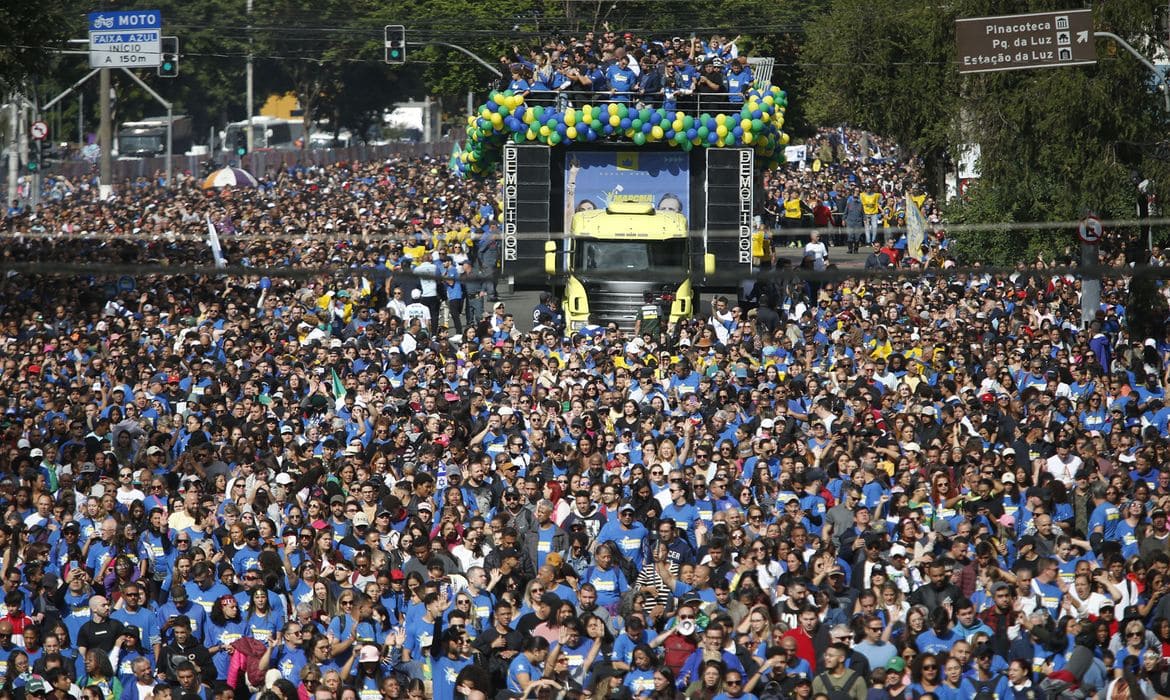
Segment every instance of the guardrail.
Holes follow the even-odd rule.
[[[568,107],[579,107],[587,104],[594,105],[614,102],[627,104],[632,107],[656,109],[671,104],[675,105],[672,109],[683,111],[689,114],[739,112],[746,100],[742,93],[701,93],[683,94],[677,93],[669,99],[662,93],[646,95],[636,92],[584,91],[565,90],[561,91],[542,91],[530,90],[524,100],[526,106],[552,107],[562,110]]]

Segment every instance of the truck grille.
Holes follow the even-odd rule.
[[[623,330],[628,332],[633,330],[636,314],[644,302],[644,292],[649,291],[672,291],[672,285],[659,283],[635,281],[598,281],[584,283],[588,297],[591,322],[598,325],[605,325],[612,322]]]

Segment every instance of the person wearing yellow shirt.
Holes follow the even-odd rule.
[[[783,202],[784,214],[782,226],[789,229],[794,229],[799,228],[801,223],[802,209],[799,192],[794,189],[787,192],[785,201]]]
[[[875,192],[872,186],[868,186],[860,196],[862,207],[866,240],[867,244],[872,244],[876,240],[877,232],[881,224],[882,216],[881,207],[882,199],[880,192]]]

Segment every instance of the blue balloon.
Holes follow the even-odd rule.
[[[653,126],[649,123],[644,123],[641,129],[642,133],[647,134],[651,133]]]
[[[631,120],[627,117],[620,120],[620,128],[624,130],[630,128],[631,124]]]
[[[604,125],[604,132],[606,135],[610,135],[613,133],[614,127],[608,123]]]
[[[673,129],[669,129],[664,132],[664,138],[667,140],[673,140],[676,132]]]
[[[762,114],[761,110],[757,109],[758,110],[753,110],[751,115],[753,119],[760,119],[762,115]]]
[[[686,129],[686,136],[688,140],[692,140],[697,137],[697,132],[696,128]]]
[[[556,126],[556,130],[560,135],[564,136],[566,132],[567,128],[563,122],[559,122]]]
[[[597,136],[597,132],[591,129],[585,131],[587,141],[592,141],[596,140]],[[612,128],[611,126],[606,128]]]
[[[662,115],[658,111],[654,111],[650,113],[650,118],[649,120],[652,125],[656,125],[660,123],[662,119]]]
[[[719,136],[713,131],[708,134],[707,140],[710,144],[714,144],[718,142]]]
[[[741,137],[743,134],[743,129],[738,126],[733,129],[731,133],[737,138]]]

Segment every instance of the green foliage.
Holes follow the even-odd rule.
[[[1107,218],[1131,218],[1135,209],[1134,174],[1154,181],[1163,202],[1170,183],[1170,166],[1157,154],[1167,149],[1155,140],[1165,134],[1166,118],[1144,68],[1124,51],[1110,51],[1109,42],[1097,41],[1101,59],[1096,66],[1041,69],[959,76],[955,62],[954,19],[1058,9],[1048,2],[1010,3],[993,0],[966,0],[946,5],[912,5],[896,0],[834,0],[829,11],[811,30],[805,56],[817,73],[805,105],[814,121],[855,125],[895,139],[929,162],[945,153],[955,154],[960,144],[977,143],[981,147],[980,180],[948,212],[949,220],[965,223],[1076,221],[1088,210]],[[1061,251],[1071,243],[1072,230],[999,230],[955,234],[956,249],[973,259],[1012,263],[1040,251]],[[1133,44],[1145,46],[1144,38],[1160,36],[1156,21],[1162,5],[1148,0],[1119,0],[1094,7],[1094,27],[1128,37]],[[938,182],[927,182],[937,195]]]
[[[6,89],[18,87],[27,79],[54,62],[52,50],[64,48],[66,40],[85,31],[85,16],[78,12],[75,4],[66,0],[5,0],[0,6],[0,86]]]

